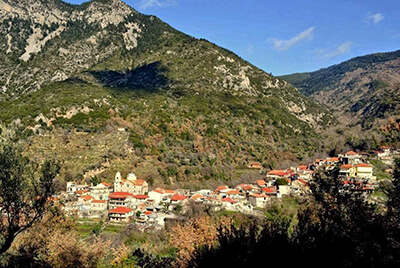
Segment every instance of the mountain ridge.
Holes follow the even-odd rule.
[[[72,172],[74,176],[92,171],[94,167],[108,170],[111,160],[115,167],[122,170],[133,163],[144,171],[138,175],[151,176],[168,183],[173,176],[177,180],[188,180],[199,179],[203,173],[212,178],[231,178],[230,172],[239,166],[247,166],[247,162],[256,160],[272,167],[284,156],[293,160],[301,159],[318,150],[322,144],[319,138],[324,128],[335,121],[331,113],[303,96],[291,85],[283,80],[270,75],[231,52],[203,39],[196,39],[177,30],[155,17],[141,14],[120,1],[110,0],[116,6],[111,10],[104,8],[106,2],[98,0],[76,6],[57,1],[51,3],[61,3],[61,10],[46,7],[44,0],[38,2],[27,10],[33,14],[27,17],[25,11],[15,12],[6,11],[4,3],[19,11],[17,2],[0,0],[1,9],[0,18],[0,31],[5,45],[0,46],[0,86],[3,90],[0,99],[0,104],[9,108],[0,112],[0,122],[17,124],[29,141],[27,145],[27,152],[38,157],[50,156],[57,150],[56,158],[61,158],[65,165],[64,173]],[[80,148],[70,147],[71,141],[83,133],[90,133],[85,145],[76,140]],[[128,135],[118,135],[114,132],[123,127]],[[79,149],[83,147],[90,151],[90,156]],[[107,135],[116,136],[114,140],[108,140]],[[44,13],[50,20],[41,19]],[[58,19],[68,16],[72,19]],[[108,146],[115,149],[104,150]]]
[[[348,116],[352,121],[352,125],[360,125],[365,129],[373,129],[377,130],[381,127],[386,124],[386,119],[393,117],[397,119],[400,101],[397,96],[400,90],[400,50],[383,53],[376,53],[353,58],[349,60],[314,72],[304,73],[298,73],[281,77],[299,88],[300,92],[344,116]]]

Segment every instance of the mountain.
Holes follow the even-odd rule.
[[[260,161],[267,167],[275,166],[283,159],[299,160],[320,149],[322,129],[334,122],[332,114],[302,95],[286,81],[272,76],[243,60],[233,53],[203,39],[196,39],[174,29],[154,16],[143,15],[119,0],[95,0],[79,5],[71,5],[58,0],[0,0],[0,89],[0,105],[7,108],[0,111],[0,122],[14,125],[27,140],[24,144],[27,154],[38,158],[52,156],[63,162],[65,178],[98,176],[109,177],[117,169],[128,171],[135,169],[138,175],[166,184],[205,178],[228,179],[236,177],[232,170],[248,165],[249,161]]]
[[[400,91],[400,50],[387,53],[378,53],[354,58],[342,63],[310,73],[299,73],[280,77],[291,83],[300,90],[300,92],[342,115],[349,117],[351,121],[350,125],[361,125],[363,129],[384,129],[388,122],[388,118],[392,121],[399,117],[400,99],[399,95]]]

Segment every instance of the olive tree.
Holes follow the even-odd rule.
[[[0,142],[0,218],[0,256],[6,252],[11,246],[16,237],[22,232],[29,228],[42,218],[44,213],[51,202],[51,197],[54,193],[53,180],[59,172],[59,165],[52,160],[47,160],[40,165],[33,163],[23,156],[19,150],[10,142]]]

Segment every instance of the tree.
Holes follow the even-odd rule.
[[[3,218],[0,222],[0,256],[4,254],[11,246],[15,238],[22,232],[26,230],[42,218],[45,211],[51,201],[50,198],[54,192],[53,180],[59,172],[60,166],[54,161],[50,161],[46,160],[40,167],[33,163],[23,156],[19,150],[9,142],[3,142],[0,146],[0,214]]]

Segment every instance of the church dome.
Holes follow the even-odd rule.
[[[129,173],[127,177],[127,180],[133,181],[137,179],[136,175],[133,173]]]

